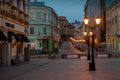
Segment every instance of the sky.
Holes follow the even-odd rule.
[[[45,2],[45,5],[50,7],[53,8],[58,16],[66,16],[67,20],[70,22],[74,22],[75,20],[82,21],[84,16],[84,5],[86,1],[87,0],[37,0],[40,2]]]

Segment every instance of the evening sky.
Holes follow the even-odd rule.
[[[74,22],[76,20],[82,21],[82,20],[84,16],[84,5],[86,1],[87,0],[37,0],[40,2],[45,2],[45,5],[48,6],[52,7],[55,11],[58,16],[66,16],[67,20],[70,22]]]

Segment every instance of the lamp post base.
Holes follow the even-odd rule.
[[[89,65],[89,71],[95,71],[96,70],[95,66],[95,62],[90,62]]]

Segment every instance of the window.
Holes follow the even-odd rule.
[[[8,2],[9,2],[9,0],[5,0]]]
[[[42,20],[42,16],[40,11],[36,12],[36,18],[39,22],[40,21]]]
[[[30,34],[34,34],[34,27],[30,27]]]
[[[116,24],[118,20],[116,19],[118,19],[116,15],[115,18],[115,22]]]
[[[27,29],[26,26],[24,31],[27,32]]]
[[[20,0],[20,10],[23,11],[23,2],[24,1]]]
[[[39,48],[41,48],[41,43],[39,43]]]
[[[114,18],[112,18],[112,23],[114,23]]]
[[[47,34],[46,30],[46,26],[44,29],[44,34]]]
[[[28,7],[29,6],[25,5],[25,9],[24,10],[27,15],[28,13]]]
[[[50,21],[50,12],[48,15],[48,21]]]
[[[17,6],[17,0],[13,0],[13,4],[16,8]]]
[[[46,21],[46,13],[44,13],[43,17],[43,21]]]
[[[5,23],[6,27],[14,28],[15,27],[14,24],[13,24],[6,22]]]
[[[30,12],[29,17],[30,20],[33,20],[34,18],[34,13],[32,12]]]

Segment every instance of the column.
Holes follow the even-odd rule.
[[[8,66],[12,65],[11,64],[11,54],[10,43],[5,42],[2,46],[2,50],[3,56],[2,54],[3,60],[3,65]]]

